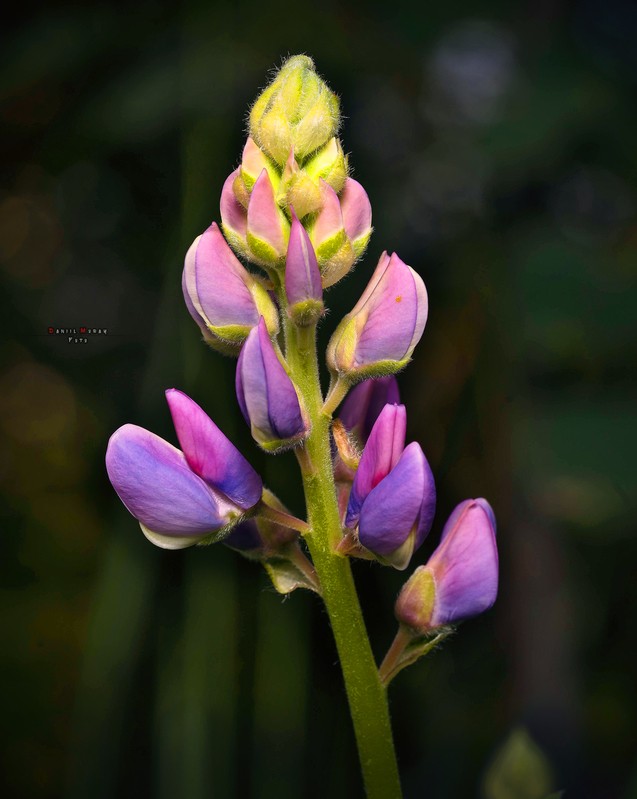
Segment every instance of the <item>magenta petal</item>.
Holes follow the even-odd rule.
[[[265,167],[253,187],[248,206],[247,221],[247,228],[250,234],[260,240],[265,242],[273,248],[279,257],[285,255],[287,243],[283,225],[282,216],[276,203],[272,183]]]
[[[295,388],[275,352],[262,317],[258,326],[251,331],[242,349],[237,366],[236,384],[238,401],[245,418],[251,426],[253,434],[259,443],[266,445],[299,437],[307,430]]]
[[[374,424],[386,404],[397,404],[401,401],[396,377],[390,376],[365,380],[351,389],[338,414],[339,417],[347,430],[355,433],[363,443],[367,441]]]
[[[369,233],[371,229],[372,214],[371,205],[367,194],[361,184],[351,178],[347,178],[340,196],[340,202],[342,217],[346,233],[351,241]]]
[[[292,222],[286,259],[285,280],[285,285],[288,302],[292,305],[309,300],[322,300],[322,288],[321,277],[315,253],[309,237],[305,229],[291,208]]]
[[[249,274],[238,260],[226,242],[217,225],[213,223],[203,234],[196,239],[186,255],[183,280],[185,287],[185,295],[200,316],[212,327],[221,327],[234,325],[252,327],[257,324],[259,316],[253,296],[247,284],[251,279]]]
[[[201,478],[192,472],[187,463],[183,453],[156,435],[136,425],[127,424],[117,430],[110,438],[106,455],[106,465],[110,481],[124,504],[134,517],[153,532],[178,536],[204,536],[219,529],[227,523],[233,507],[216,496]]]
[[[435,583],[435,601],[431,627],[454,622],[480,613],[492,606],[496,599],[498,587],[498,556],[495,533],[495,519],[490,505],[483,499],[465,501],[455,509],[445,527],[440,544],[428,562],[427,567],[433,575]]]
[[[384,407],[374,425],[361,457],[351,490],[345,523],[349,527],[353,527],[357,524],[363,503],[371,491],[388,475],[398,462],[403,452],[406,432],[406,411],[404,405],[388,405]]]
[[[419,445],[414,441],[404,451],[394,469],[366,496],[361,509],[359,527],[359,539],[362,545],[374,553],[387,556],[396,551],[419,526],[423,507],[423,498],[430,486],[428,465]],[[415,547],[422,543],[416,534]],[[426,510],[430,526],[431,520],[429,516],[430,510],[429,505]]]
[[[243,239],[245,239],[247,231],[247,216],[246,211],[236,198],[233,188],[234,181],[241,170],[235,169],[228,177],[224,183],[221,195],[220,204],[220,212],[223,225]]]
[[[260,500],[262,491],[262,482],[260,477],[243,456],[196,403],[181,391],[169,388],[166,392],[166,397],[180,444],[190,468],[212,487],[220,491],[242,510],[247,510],[252,507]]]

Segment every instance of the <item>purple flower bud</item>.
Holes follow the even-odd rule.
[[[163,548],[176,549],[189,546],[228,528],[260,500],[262,489],[261,479],[250,465],[196,403],[181,392],[171,389],[166,394],[183,452],[149,431],[128,423],[111,435],[106,454],[106,465],[109,478],[124,505],[139,522],[145,535],[154,543]]]
[[[422,543],[430,530],[435,510],[435,487],[432,473],[420,446],[415,442],[404,448],[406,421],[405,407],[401,405],[385,405],[374,425],[362,454],[350,494],[345,522],[348,527],[358,526],[358,540],[364,547],[379,557],[381,561],[400,569],[405,569],[413,553]]]
[[[369,494],[362,506],[359,523],[359,541],[366,548],[385,559],[388,563],[401,570],[406,568],[414,551],[421,546],[430,530],[435,511],[435,486],[430,467],[418,442],[412,442],[405,449],[394,469]]]
[[[395,376],[391,375],[386,377],[365,380],[358,384],[352,389],[343,403],[338,415],[347,430],[355,435],[362,444],[366,442],[377,419],[386,404],[396,404],[400,402],[398,386]]]
[[[406,424],[406,410],[404,405],[386,404],[378,416],[362,454],[351,491],[346,518],[346,526],[355,527],[358,522],[363,503],[369,494],[391,471],[399,461],[405,446]]]
[[[268,293],[261,283],[242,266],[226,242],[217,225],[213,223],[203,234],[195,239],[186,256],[182,282],[185,300],[189,311],[209,341],[219,340],[230,345],[240,345],[262,315],[271,334],[278,332],[278,312]]]
[[[265,450],[274,451],[289,447],[306,436],[309,430],[295,387],[275,351],[262,318],[257,327],[251,331],[240,353],[236,374],[236,386],[237,398],[244,417],[250,426],[254,438]]]
[[[443,530],[441,542],[425,566],[418,567],[402,589],[396,603],[396,616],[400,622],[421,633],[446,624],[451,624],[485,611],[495,603],[498,587],[498,559],[495,518],[489,503],[483,498],[463,501],[452,513]]]
[[[286,253],[289,235],[289,224],[276,202],[274,190],[270,177],[265,167],[253,187],[248,205],[247,216],[247,242],[253,260],[267,267],[279,266]]]
[[[391,257],[384,252],[369,283],[355,307],[338,325],[328,345],[327,360],[330,370],[341,376],[353,380],[396,372],[407,364],[426,324],[428,306],[426,289],[420,276],[394,253]]]
[[[321,277],[316,258],[309,236],[293,210],[291,208],[292,222],[286,260],[285,279],[286,293],[289,305],[288,312],[293,319],[299,324],[308,324],[316,322],[323,312],[322,291]]]

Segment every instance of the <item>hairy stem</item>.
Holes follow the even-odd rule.
[[[319,378],[314,327],[297,328],[286,321],[286,358],[292,376],[300,392],[312,426],[300,457],[308,516],[311,532],[305,537],[321,586],[322,594],[331,623],[341,664],[368,799],[398,799],[402,796],[394,748],[385,687],[381,683],[370,645],[348,559],[335,552],[342,532],[332,467],[329,432],[331,418],[324,413]]]
[[[263,517],[296,531],[305,536],[311,529],[307,523],[288,513],[270,506],[263,500],[262,500],[258,508],[258,514]]]

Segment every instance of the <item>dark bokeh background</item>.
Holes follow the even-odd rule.
[[[343,101],[345,148],[373,203],[375,231],[365,262],[330,294],[324,336],[355,301],[383,248],[394,249],[423,275],[430,293],[430,319],[412,365],[400,378],[412,438],[420,440],[436,472],[440,501],[430,551],[448,511],[468,495],[489,497],[500,521],[501,593],[493,612],[464,625],[444,649],[401,675],[390,692],[406,797],[537,799],[558,788],[569,798],[626,799],[637,796],[636,398],[637,218],[636,6],[628,0],[506,3],[495,0],[355,6],[189,2],[142,3],[23,4],[2,48],[2,184],[0,196],[0,263],[4,282],[0,390],[2,522],[1,594],[2,796],[19,798],[360,797],[361,787],[342,685],[326,617],[312,595],[276,596],[260,569],[221,547],[173,553],[151,548],[114,495],[102,465],[107,438],[118,425],[134,421],[174,441],[162,389],[176,385],[194,397],[244,450],[280,497],[301,514],[302,499],[292,457],[268,458],[254,447],[233,398],[233,362],[206,350],[182,302],[179,278],[186,247],[218,213],[218,194],[242,147],[245,113],[270,69],[287,54],[307,52]],[[361,562],[356,569],[373,645],[380,658],[393,635],[392,601],[405,576]],[[108,330],[81,343],[46,331],[82,325]]]

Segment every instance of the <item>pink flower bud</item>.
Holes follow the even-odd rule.
[[[213,223],[203,234],[195,239],[186,256],[182,282],[187,307],[209,342],[219,341],[237,347],[244,341],[251,329],[257,325],[260,317],[264,317],[269,333],[273,336],[278,330],[278,312],[268,293],[261,283],[242,266],[226,242],[217,225]]]
[[[356,260],[356,255],[346,233],[339,199],[334,189],[321,179],[322,206],[310,230],[310,237],[316,253],[323,280],[324,287],[329,287],[345,276]]]
[[[289,234],[289,224],[285,216],[276,203],[273,185],[265,167],[253,187],[248,205],[247,218],[247,241],[252,259],[267,267],[273,267],[280,266],[286,253]]]
[[[404,586],[397,600],[395,610],[398,620],[403,624],[420,633],[476,615],[490,608],[495,603],[498,587],[498,559],[495,517],[489,504],[485,499],[467,500],[457,506],[444,527],[440,543],[426,565],[418,567]]]
[[[338,325],[328,345],[327,362],[331,371],[354,382],[367,377],[379,376],[400,371],[409,361],[413,351],[423,332],[426,323],[428,306],[426,289],[421,277],[395,254],[390,257],[385,252],[363,294],[354,308]]]

